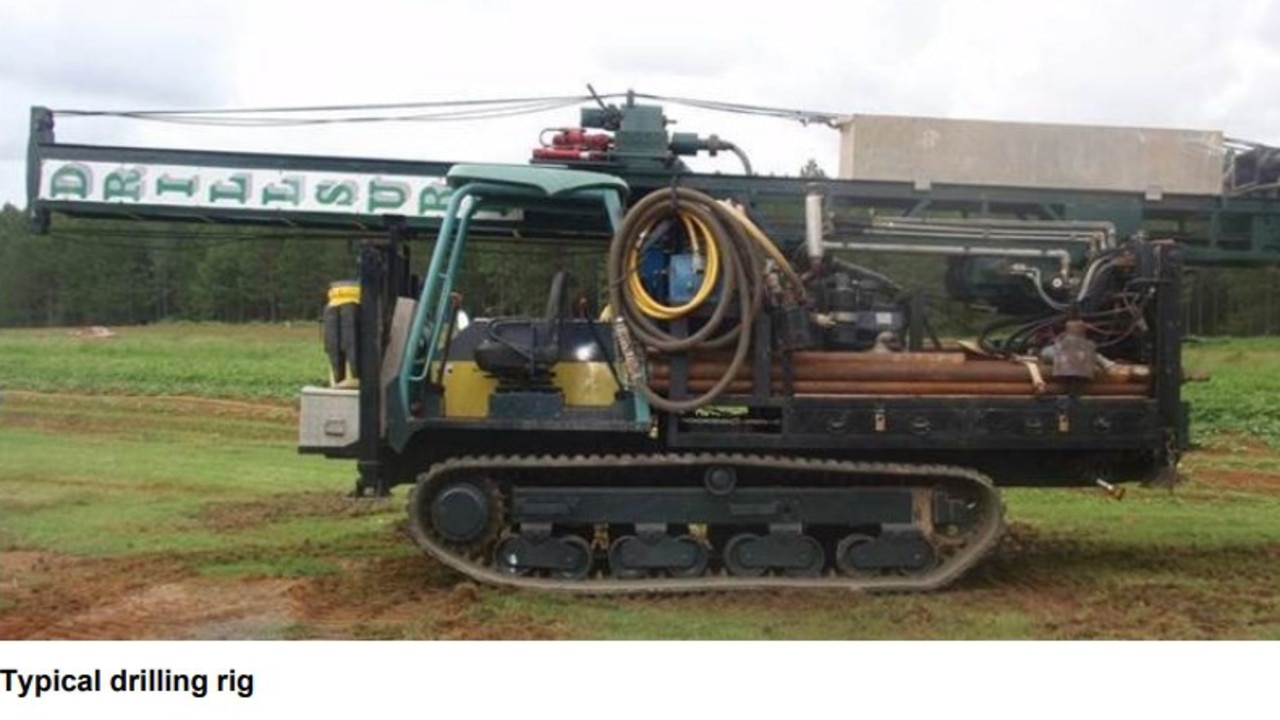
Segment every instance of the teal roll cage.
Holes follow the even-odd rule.
[[[622,220],[624,198],[629,191],[628,183],[615,176],[593,172],[534,166],[464,164],[452,167],[447,174],[447,182],[454,187],[424,279],[424,284],[400,361],[396,389],[398,405],[402,412],[409,413],[413,386],[425,384],[437,355],[450,307],[450,296],[474,215],[482,209],[563,210],[570,203],[579,206],[593,201],[601,204],[608,218],[611,232],[616,232]]]

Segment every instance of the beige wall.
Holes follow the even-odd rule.
[[[852,115],[841,121],[840,178],[903,181],[920,184],[955,183],[1129,191],[1152,194],[1220,195],[1224,152],[1222,132],[1208,131],[1041,124],[866,115]]]

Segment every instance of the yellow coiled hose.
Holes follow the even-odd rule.
[[[651,353],[673,354],[720,349],[734,344],[735,352],[725,374],[704,394],[690,399],[676,400],[660,396],[644,384],[639,389],[653,406],[666,411],[680,413],[691,411],[715,399],[729,386],[746,360],[751,344],[752,327],[763,301],[766,256],[782,257],[770,240],[739,210],[690,188],[674,188],[650,194],[630,208],[611,243],[607,267],[611,309],[624,321],[629,332]],[[673,219],[683,224],[694,252],[705,256],[704,278],[690,301],[680,306],[667,306],[653,298],[643,286],[639,271],[639,258],[648,236],[659,224]],[[687,317],[706,304],[718,283],[720,294],[702,326],[686,336],[679,336],[658,325]],[[795,275],[783,258],[784,273]],[[728,312],[736,304],[736,313]]]
[[[626,256],[625,274],[627,278],[627,290],[635,300],[637,308],[648,317],[660,320],[672,320],[686,316],[702,305],[714,289],[719,270],[719,251],[711,230],[701,219],[685,209],[677,209],[676,214],[685,228],[694,254],[705,258],[705,267],[701,284],[691,300],[683,305],[675,307],[667,306],[654,299],[644,287],[638,268],[643,239],[653,230],[652,226],[642,229],[640,242],[634,244]]]

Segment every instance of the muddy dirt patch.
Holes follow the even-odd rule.
[[[201,510],[198,518],[201,523],[212,529],[221,531],[240,530],[260,525],[308,517],[340,518],[345,517],[357,517],[387,512],[387,506],[382,503],[355,502],[351,498],[332,492],[310,492],[281,494],[250,501],[223,502],[210,504]]]
[[[1211,469],[1198,471],[1193,482],[1204,486],[1216,488],[1268,494],[1280,494],[1280,473],[1272,473],[1248,470]]]
[[[405,557],[372,559],[349,568],[343,573],[313,579],[294,588],[293,597],[298,605],[299,632],[308,636],[382,638],[424,637],[443,639],[550,639],[565,634],[557,624],[538,621],[524,613],[495,613],[479,600],[481,593],[502,591],[484,591],[455,572],[428,558],[414,555]]]
[[[1280,544],[1208,547],[1116,545],[1043,534],[1031,526],[1015,523],[994,556],[957,584],[953,591],[958,602],[980,597],[983,603],[1018,609],[1036,620],[1037,635],[1065,639],[1119,638],[1124,639],[1210,639],[1248,636],[1252,627],[1280,625]]]
[[[158,585],[179,581],[190,573],[181,564],[172,559],[149,557],[107,558],[84,558],[46,553],[6,552],[0,555],[5,572],[4,616],[0,624],[0,636],[6,639],[83,637],[90,638],[157,637],[148,633],[153,618],[134,618],[139,624],[130,627],[127,617],[122,619],[122,624],[104,628],[78,621],[82,616]]]
[[[282,578],[259,575],[201,576],[191,567],[219,558],[172,555],[120,558],[85,558],[30,551],[11,551],[0,554],[3,577],[3,603],[0,607],[0,639],[223,639],[336,638],[547,639],[564,635],[563,628],[519,612],[495,612],[479,600],[482,590],[424,556],[331,559],[342,571],[318,577]]]

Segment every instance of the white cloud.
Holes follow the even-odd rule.
[[[61,97],[80,98],[117,108],[158,105],[196,105],[224,102],[223,77],[217,70],[228,62],[223,41],[235,24],[225,5],[213,2],[183,2],[180,11],[145,0],[115,0],[109,3],[77,3],[55,0],[36,2],[6,2],[0,9],[4,16],[0,28],[0,79]]]

